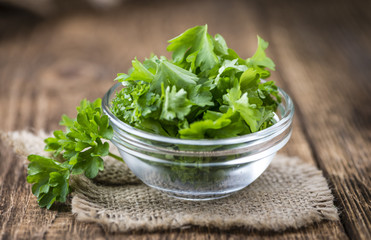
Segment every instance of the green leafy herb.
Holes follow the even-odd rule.
[[[187,139],[215,139],[235,137],[265,129],[275,123],[274,113],[281,100],[278,90],[273,81],[262,81],[270,76],[269,69],[274,70],[275,66],[272,60],[266,56],[267,42],[258,36],[258,48],[251,58],[243,59],[233,50],[228,47],[223,37],[217,33],[213,38],[207,31],[207,25],[193,27],[169,41],[167,49],[172,52],[172,59],[153,55],[142,62],[135,58],[132,62],[132,68],[126,73],[118,73],[116,80],[123,83],[124,88],[118,92],[112,101],[111,110],[119,119],[135,127],[151,133],[172,137]],[[53,136],[45,140],[45,150],[53,152],[52,157],[33,155],[28,156],[29,161],[27,181],[32,184],[32,192],[37,198],[40,206],[50,208],[54,202],[65,202],[70,191],[69,180],[71,175],[82,174],[89,178],[94,178],[104,167],[103,157],[108,155],[122,162],[121,158],[109,152],[109,142],[113,136],[113,130],[109,123],[108,117],[102,113],[101,99],[92,102],[83,100],[77,110],[76,120],[63,115],[60,125],[65,126],[65,131],[55,130]],[[174,177],[187,182],[208,173],[209,169],[204,167],[193,169],[183,167],[182,163],[189,161],[209,161],[203,158],[187,160],[173,156],[173,160],[181,164],[171,168]]]
[[[33,194],[38,197],[39,206],[50,208],[55,201],[62,202],[66,202],[66,197],[70,191],[69,186],[69,179],[71,174],[83,174],[89,178],[94,178],[104,167],[102,156],[111,155],[119,160],[120,158],[109,153],[109,143],[102,140],[109,140],[113,137],[113,132],[112,128],[109,124],[108,117],[102,113],[101,104],[101,98],[93,102],[83,100],[77,110],[78,114],[76,119],[72,119],[63,114],[60,124],[66,127],[66,131],[57,130],[52,134],[55,136],[45,139],[45,151],[52,151],[54,158],[48,158],[36,155],[31,155],[28,157],[29,161],[27,182],[33,183],[32,190]]]
[[[169,86],[168,86],[163,94],[164,97],[161,115],[160,114],[160,119],[164,119],[170,121],[176,118],[183,120],[186,115],[190,112],[191,108],[191,104],[189,100],[187,98],[187,93],[185,90],[181,89],[177,91],[175,86],[172,86],[171,91]]]
[[[166,50],[173,52],[173,58],[175,63],[185,69],[191,68],[192,71],[199,67],[203,71],[209,70],[215,67],[219,62],[218,58],[214,51],[213,39],[207,32],[207,25],[203,26],[198,26],[190,29],[186,31],[177,37],[168,41],[170,43]]]
[[[69,182],[70,173],[69,169],[62,166],[62,164],[52,159],[36,155],[30,155],[28,158],[30,162],[28,169],[28,173],[27,180],[29,183],[33,183],[32,189],[32,193],[38,198],[39,205],[42,207],[46,207],[49,209],[55,201],[64,202],[66,201],[66,197],[69,192]]]
[[[133,66],[128,74],[119,73],[117,80],[125,86],[112,101],[112,111],[119,119],[140,129],[157,134],[185,139],[224,138],[239,136],[264,129],[274,124],[274,113],[281,100],[276,86],[273,81],[265,82],[261,79],[269,77],[270,73],[268,69],[274,70],[275,66],[272,60],[266,56],[265,51],[269,44],[258,36],[258,47],[254,55],[246,60],[242,58],[233,50],[228,47],[223,37],[218,34],[213,37],[207,32],[207,25],[190,28],[180,35],[170,40],[167,50],[173,52],[171,60],[161,57],[153,56],[140,63],[136,58],[133,62]]]

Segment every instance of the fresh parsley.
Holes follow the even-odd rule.
[[[207,25],[190,28],[180,35],[170,40],[167,50],[172,52],[172,59],[154,56],[141,62],[134,58],[132,67],[127,74],[120,73],[116,79],[124,85],[123,89],[117,93],[112,102],[112,112],[121,120],[137,128],[156,134],[186,139],[213,139],[235,137],[265,129],[275,123],[274,113],[281,100],[276,87],[273,81],[262,81],[271,75],[268,69],[275,70],[275,65],[271,59],[266,56],[265,51],[269,44],[258,36],[258,47],[255,53],[251,58],[243,59],[233,50],[228,47],[223,37],[218,34],[213,37],[207,32]]]
[[[186,139],[217,139],[241,136],[264,129],[275,123],[274,114],[281,99],[274,81],[262,81],[270,76],[270,70],[275,70],[275,63],[264,54],[269,44],[258,36],[258,48],[251,58],[243,59],[233,50],[228,47],[223,37],[217,33],[213,38],[207,31],[207,25],[192,28],[170,40],[167,50],[172,52],[172,59],[153,55],[142,62],[135,58],[128,73],[119,73],[115,80],[122,82],[124,88],[113,97],[111,110],[119,119],[135,127],[155,134]],[[53,136],[45,139],[45,150],[53,153],[51,157],[32,155],[28,156],[29,161],[27,181],[32,184],[32,191],[41,207],[50,208],[54,202],[65,202],[70,191],[69,180],[72,175],[84,174],[87,178],[94,178],[104,167],[103,157],[110,156],[120,161],[124,160],[109,152],[109,141],[113,136],[113,130],[109,123],[108,117],[102,113],[101,98],[91,102],[83,100],[77,110],[77,115],[75,120],[63,115],[60,124],[66,129],[54,131]],[[175,175],[185,181],[189,181],[198,176],[193,169],[184,170],[181,164],[171,169]],[[200,167],[197,171],[206,175],[209,169]],[[180,157],[172,159],[181,163],[187,161]]]
[[[70,191],[69,184],[70,175],[84,174],[87,178],[93,178],[97,176],[98,172],[103,170],[104,166],[102,157],[109,155],[117,159],[123,161],[119,157],[109,152],[109,144],[106,140],[110,140],[113,135],[113,129],[109,124],[108,117],[102,113],[101,104],[101,99],[98,99],[93,102],[83,100],[77,110],[77,115],[76,119],[72,119],[63,114],[60,124],[66,127],[65,131],[58,130],[53,133],[54,137],[45,138],[45,151],[50,151],[54,154],[51,158],[35,155],[28,156],[29,161],[27,181],[33,184],[32,189],[33,194],[38,198],[38,202],[40,206],[50,208],[55,201],[62,202],[66,202],[66,197]]]

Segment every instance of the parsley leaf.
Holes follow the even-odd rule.
[[[194,74],[168,61],[162,61],[159,65],[158,69],[155,76],[150,88],[152,92],[161,93],[161,89],[162,83],[166,89],[167,86],[175,86],[180,89],[181,88],[188,90],[197,85],[199,78]]]
[[[264,41],[261,37],[257,36],[258,40],[258,47],[255,53],[252,58],[247,59],[247,62],[248,66],[257,66],[266,67],[272,70],[275,70],[275,65],[273,61],[269,58],[266,56],[265,51],[268,47],[268,42]]]
[[[50,151],[55,151],[55,155],[63,154],[63,157],[67,162],[66,166],[71,169],[73,174],[79,174],[84,173],[89,178],[93,178],[97,175],[99,170],[103,170],[103,160],[101,157],[108,155],[109,144],[107,142],[103,143],[102,139],[110,140],[113,135],[113,130],[109,123],[108,116],[103,114],[100,106],[101,104],[101,99],[98,99],[91,103],[86,100],[81,101],[80,106],[76,108],[78,112],[77,117],[73,124],[68,128],[66,132],[58,131],[54,131],[54,137],[47,138],[45,141],[46,145],[45,150]]]
[[[274,112],[281,100],[278,90],[273,81],[265,82],[261,80],[270,76],[269,68],[274,70],[275,66],[272,60],[266,56],[265,51],[269,44],[258,36],[258,46],[254,55],[246,60],[242,58],[233,50],[228,47],[223,37],[219,33],[212,37],[207,31],[208,25],[192,27],[170,41],[167,50],[172,52],[172,60],[162,57],[152,56],[141,63],[135,58],[132,63],[133,67],[129,70],[128,74],[119,74],[117,80],[123,83],[124,87],[112,101],[112,112],[121,120],[143,130],[167,136],[193,139],[214,138],[223,138],[239,136],[264,129],[274,124]],[[210,116],[219,116],[211,119]]]
[[[62,167],[62,164],[53,159],[48,158],[36,155],[30,155],[27,159],[31,162],[28,166],[28,171],[27,182],[33,183],[32,188],[32,192],[38,199],[39,205],[42,207],[46,207],[49,209],[55,201],[64,202],[66,201],[66,197],[69,192],[69,182],[70,172],[68,168]]]
[[[83,100],[77,108],[77,115],[76,119],[72,119],[63,114],[60,124],[66,126],[66,131],[57,130],[53,132],[54,137],[50,137],[45,140],[46,145],[44,150],[53,152],[56,159],[35,155],[28,156],[29,161],[27,181],[33,183],[32,190],[33,194],[38,198],[38,202],[40,206],[50,208],[55,201],[62,202],[66,202],[66,197],[70,191],[69,186],[69,179],[71,174],[84,174],[87,178],[92,178],[96,177],[99,171],[103,170],[104,166],[102,157],[110,155],[121,161],[123,160],[109,152],[109,143],[102,140],[111,140],[113,136],[113,130],[109,123],[108,116],[104,115],[101,108],[101,98],[93,102]],[[57,161],[57,156],[62,162]]]
[[[191,104],[189,100],[187,98],[187,93],[185,90],[181,89],[177,91],[175,86],[172,86],[171,91],[169,85],[164,92],[163,95],[164,98],[162,110],[161,114],[160,119],[172,120],[176,118],[183,120],[186,115],[190,112],[191,108]]]
[[[229,118],[233,113],[231,112],[233,111],[228,111],[227,113],[223,114],[216,113],[217,117],[211,117],[212,113],[205,114],[204,119],[200,121],[192,122],[194,123],[190,124],[188,128],[182,129],[179,131],[180,135],[181,138],[190,139],[196,139],[211,138],[207,135],[214,130],[222,129],[227,126],[232,122]]]
[[[193,28],[189,29],[177,37],[170,40],[168,45],[167,50],[173,52],[172,56],[175,63],[185,69],[189,69],[191,67],[194,72],[198,66],[203,71],[209,70],[215,67],[219,62],[218,58],[214,51],[213,38],[207,32],[208,25],[202,26],[197,26]]]
[[[205,83],[197,85],[193,88],[190,91],[188,96],[192,103],[201,107],[209,106],[213,106],[214,104],[212,100],[213,97],[211,91],[214,87],[214,85],[213,84],[209,82],[205,82]]]
[[[141,80],[146,82],[150,82],[153,80],[154,76],[154,74],[149,71],[144,65],[135,58],[132,62],[132,66],[133,66],[131,74],[125,79],[126,81],[133,80]]]

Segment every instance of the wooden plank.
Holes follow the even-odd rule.
[[[342,210],[345,229],[351,237],[364,237],[359,233],[368,223],[363,221],[366,216],[360,215],[360,223],[355,223],[354,216],[361,213],[351,209],[358,207],[362,210],[367,198],[367,185],[362,186],[362,182],[367,183],[367,173],[360,171],[368,154],[366,145],[369,133],[346,124],[368,125],[369,109],[357,108],[356,104],[368,99],[360,88],[346,83],[350,73],[346,71],[348,62],[341,54],[334,55],[345,76],[326,69],[339,70],[330,66],[332,53],[323,42],[318,51],[310,52],[321,35],[307,36],[316,33],[324,34],[327,45],[339,37],[345,37],[344,28],[329,25],[320,30],[311,25],[312,15],[300,15],[306,6],[296,5],[286,2],[279,8],[272,3],[257,5],[241,1],[219,2],[204,1],[185,3],[129,3],[122,9],[105,14],[79,14],[49,20],[39,25],[27,36],[22,34],[0,41],[0,110],[6,117],[0,123],[0,130],[11,130],[28,128],[51,130],[57,128],[61,113],[74,114],[74,108],[83,97],[91,99],[101,96],[111,85],[116,72],[126,71],[133,56],[143,58],[153,51],[158,54],[165,54],[166,41],[184,29],[197,24],[208,23],[212,33],[220,33],[225,37],[230,46],[246,57],[252,54],[256,46],[255,36],[259,32],[271,42],[271,57],[281,66],[274,77],[295,98],[298,113],[295,119],[293,137],[283,152],[292,155],[296,155],[311,163],[314,158],[330,179]],[[54,239],[123,237],[128,238],[212,239],[241,238],[248,237],[262,239],[304,239],[313,238],[346,239],[343,227],[339,222],[329,222],[298,230],[292,230],[281,233],[265,233],[235,229],[230,233],[209,229],[192,228],[187,230],[155,233],[108,234],[97,225],[76,222],[65,206],[59,206],[50,211],[39,209],[25,182],[24,167],[15,159],[13,154],[2,149],[0,165],[1,201],[0,236],[18,238],[42,237]],[[345,100],[340,95],[344,93],[349,98],[354,96],[354,92],[361,91],[358,97],[350,99],[352,105],[345,105],[347,111],[355,110],[362,117],[351,119],[349,114],[344,120],[336,118],[336,112],[332,111],[331,120],[341,125],[329,127],[324,115],[330,110],[336,109],[336,105],[321,105],[323,101],[330,101],[333,96],[327,94],[337,83],[341,86],[336,93],[336,100],[343,105]],[[316,104],[320,106],[320,121],[310,119],[316,109]],[[320,73],[314,81],[310,76],[313,68]],[[325,34],[329,27],[336,27],[334,35]],[[336,22],[345,20],[336,19],[336,12],[328,16]],[[358,168],[350,167],[348,159],[353,159]],[[327,59],[316,64],[322,52]],[[357,66],[361,75],[370,70]],[[324,126],[330,128],[321,132],[315,129]],[[325,87],[320,94],[316,92],[317,87]],[[328,76],[339,78],[336,84]],[[364,49],[370,49],[370,44],[363,43]],[[352,16],[351,20],[357,23],[361,20]],[[334,159],[335,163],[327,163],[326,159]],[[300,55],[302,51],[310,58],[305,58]],[[354,194],[354,188],[364,199]],[[364,76],[359,81],[368,83]],[[357,153],[359,146],[366,149]],[[265,11],[259,16],[260,10],[264,7]],[[336,152],[328,149],[336,146]],[[347,191],[351,192],[351,196],[345,196]],[[305,48],[296,42],[305,43]],[[343,149],[339,144],[348,144]],[[286,53],[279,49],[289,49]],[[324,86],[320,81],[328,81]],[[302,11],[295,13],[300,6]],[[365,51],[363,58],[368,59]],[[362,39],[368,39],[364,33]],[[343,135],[338,133],[345,129]],[[352,177],[347,176],[351,170]],[[361,54],[358,48],[354,51]],[[365,25],[360,25],[357,31]],[[341,166],[341,171],[335,167]]]
[[[370,132],[369,117],[371,116],[370,95],[371,86],[368,73],[370,69],[359,59],[369,60],[370,52],[370,44],[363,40],[371,38],[371,32],[369,27],[369,20],[365,22],[360,21],[369,17],[365,11],[370,4],[361,5],[356,9],[342,2],[336,4],[320,5],[311,3],[307,5],[289,5],[281,6],[280,11],[271,11],[275,7],[265,9],[264,19],[275,25],[267,31],[273,44],[273,52],[278,58],[277,64],[284,66],[280,72],[297,105],[297,116],[304,127],[304,132],[317,162],[331,183],[336,198],[336,202],[341,212],[341,218],[346,232],[353,239],[371,239],[371,214],[369,206],[370,194]],[[298,9],[297,14],[289,9]],[[329,25],[324,28],[324,23]]]

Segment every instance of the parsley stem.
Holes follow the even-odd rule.
[[[108,155],[111,156],[109,157],[115,158],[115,159],[120,161],[123,162],[125,161],[120,157],[110,152],[109,153]]]

